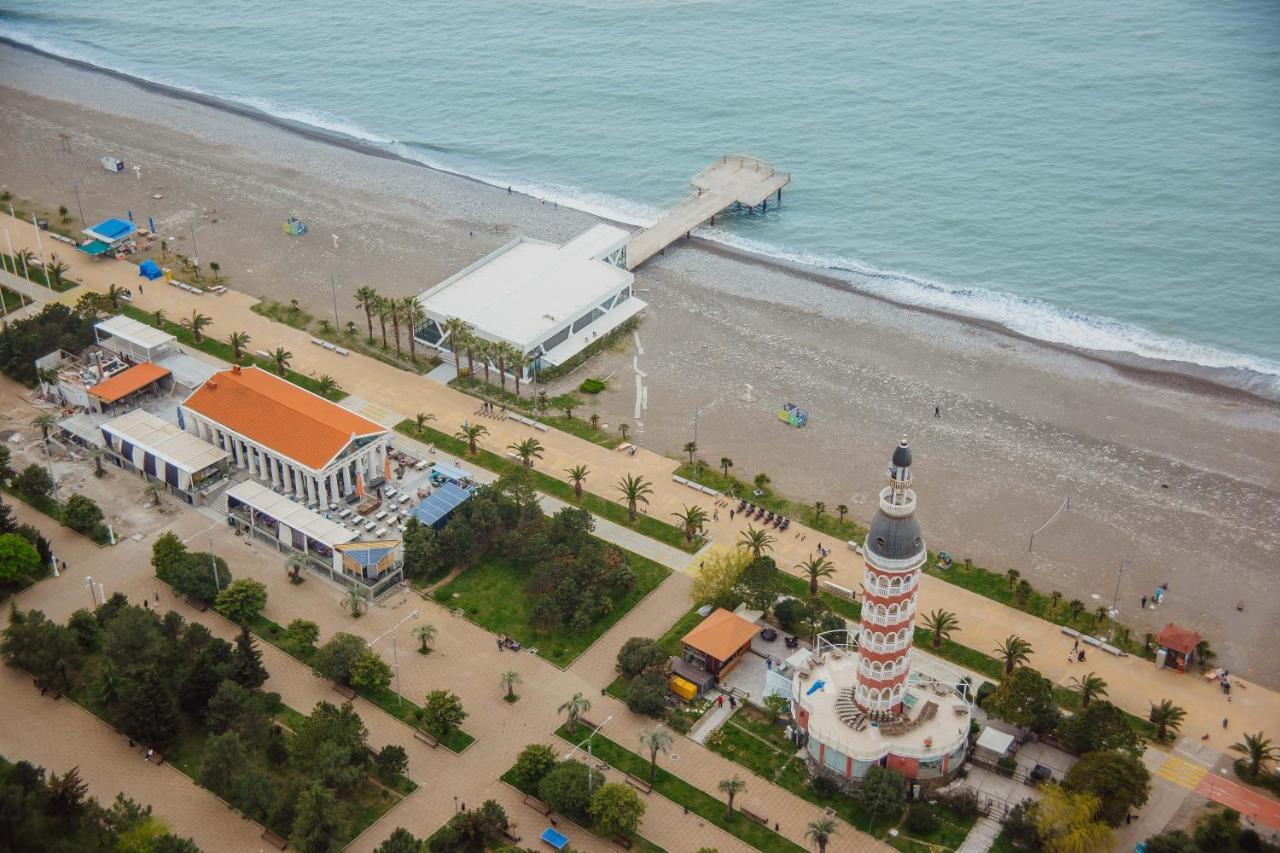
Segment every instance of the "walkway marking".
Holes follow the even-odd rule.
[[[1249,818],[1274,829],[1280,829],[1280,802],[1234,781],[1209,772],[1195,789],[1196,793],[1237,811]]]
[[[1175,756],[1170,756],[1155,774],[1189,790],[1195,790],[1208,773],[1208,768]]]

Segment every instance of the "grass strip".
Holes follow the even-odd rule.
[[[612,450],[619,446],[623,439],[593,425],[589,419],[555,415],[552,410],[557,397],[543,403],[543,411],[534,412],[533,399],[521,396],[476,378],[461,376],[448,383],[453,387],[471,396],[500,405],[562,431]],[[575,408],[589,408],[586,402]]]
[[[659,766],[653,785],[654,790],[720,828],[763,853],[801,853],[804,848],[735,810],[730,818],[726,819],[724,803]],[[622,772],[631,774],[645,779],[649,779],[649,761],[598,733],[593,739],[593,753],[595,758],[605,762]],[[567,723],[556,730],[556,736],[573,746],[580,739],[568,733]]]
[[[375,690],[368,688],[353,688],[359,696],[415,730],[423,730],[417,714],[423,710],[420,706],[408,699],[402,699],[390,688]],[[285,631],[280,625],[258,613],[249,623],[251,630],[266,642],[311,668],[318,649],[313,645],[302,646],[287,640]],[[459,754],[474,742],[475,738],[460,729],[456,729],[437,739],[440,744]]]
[[[600,517],[688,553],[696,552],[701,544],[698,540],[689,543],[679,528],[643,514],[638,515],[634,523],[629,519],[626,507],[586,491],[580,501],[576,498],[573,487],[567,482],[531,468],[535,488],[550,496],[588,511]],[[504,458],[480,447],[476,456],[469,456],[467,442],[425,425],[420,429],[413,420],[405,420],[395,426],[398,432],[419,441],[432,444],[442,450],[467,460],[499,475],[519,466],[518,462]]]

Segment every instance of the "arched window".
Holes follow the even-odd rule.
[[[896,620],[899,614],[899,605],[895,603],[889,606],[886,611],[886,616],[891,620]]]

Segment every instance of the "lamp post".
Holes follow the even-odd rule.
[[[1108,642],[1112,641],[1114,637],[1118,615],[1118,597],[1122,575],[1130,561],[1129,558],[1122,561],[1117,570],[1117,575],[1115,591],[1113,597],[1113,603],[1110,609],[1111,623],[1108,638]]]
[[[99,602],[94,582],[91,576],[86,576],[85,579],[86,583],[85,584],[90,591],[93,602],[93,609],[96,610],[99,606]]]
[[[580,743],[564,756],[562,760],[567,761],[585,744],[586,745],[589,758],[588,775],[588,781],[589,797],[592,792],[593,786],[593,779],[591,763],[593,763],[592,738],[606,725],[611,721],[613,715],[611,715],[594,728],[584,741]]]
[[[330,273],[330,283],[333,302],[334,318],[334,332],[336,336],[340,332],[339,324],[338,305],[336,295],[336,284],[332,270]],[[336,237],[335,239],[335,248],[336,246]]]
[[[402,706],[402,698],[399,666],[398,661],[398,650],[396,640],[396,631],[405,621],[418,618],[419,610],[414,610],[385,632],[367,643],[367,648],[371,648],[381,639],[389,634],[391,635],[393,650],[393,665],[396,681],[397,703]]]

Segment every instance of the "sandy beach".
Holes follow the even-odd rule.
[[[929,542],[998,569],[1016,567],[1039,588],[1109,605],[1121,560],[1131,560],[1119,587],[1122,620],[1149,631],[1171,620],[1200,629],[1229,666],[1273,687],[1280,683],[1280,637],[1268,630],[1276,601],[1270,561],[1280,549],[1280,408],[1274,403],[1177,376],[1119,367],[1092,355],[1047,346],[976,324],[891,304],[697,240],[676,246],[638,271],[637,290],[650,306],[636,336],[623,351],[602,356],[559,385],[572,386],[588,375],[612,377],[610,389],[592,404],[606,422],[633,421],[640,444],[675,456],[694,433],[705,459],[732,458],[740,475],[766,471],[784,493],[849,505],[855,518],[868,519],[889,448],[904,433],[915,447],[922,519]],[[0,184],[19,197],[77,212],[76,181],[86,218],[154,216],[178,252],[193,254],[191,229],[203,263],[217,261],[233,288],[283,301],[296,298],[319,318],[333,315],[329,273],[338,283],[339,322],[364,322],[351,297],[364,284],[398,297],[419,292],[519,234],[564,241],[595,220],[589,215],[208,105],[5,46],[0,46]],[[788,399],[811,410],[810,428],[791,430],[773,416]],[[1138,611],[1138,597],[1168,581],[1171,593],[1159,611]],[[97,162],[106,153],[142,166],[142,173],[107,174]],[[1069,497],[1072,509],[1027,548],[1028,536]],[[307,220],[311,234],[291,239],[280,226],[292,214]],[[671,174],[671,201],[681,198],[688,175]]]

